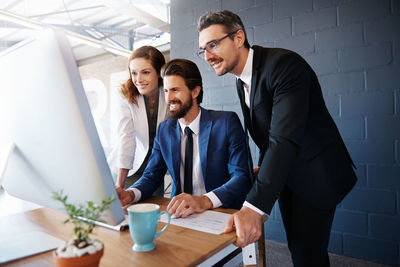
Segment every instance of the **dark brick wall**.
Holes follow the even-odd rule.
[[[357,166],[356,172],[359,179],[355,188],[338,207],[333,226],[329,250],[334,253],[392,265],[400,264],[400,96],[400,0],[394,0],[241,0],[173,0],[171,4],[171,58],[187,58],[197,63],[203,75],[205,94],[203,106],[208,108],[236,111],[242,118],[235,87],[235,81],[232,75],[217,77],[207,64],[194,56],[199,44],[196,26],[197,18],[206,11],[213,10],[229,9],[239,14],[244,22],[250,43],[264,46],[281,47],[293,50],[302,55],[314,69],[319,78],[327,106],[339,129]],[[286,242],[285,235],[280,216],[279,209],[275,206],[266,225],[266,238]],[[255,145],[251,144],[254,160],[258,160]]]

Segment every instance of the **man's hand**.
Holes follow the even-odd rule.
[[[237,239],[234,245],[243,248],[249,244],[256,242],[260,237],[262,232],[261,229],[262,217],[260,214],[245,206],[243,206],[240,211],[236,212],[237,213],[232,214],[227,224],[225,229],[225,233],[231,232],[235,226],[236,230]]]
[[[124,206],[131,203],[134,200],[135,196],[133,191],[131,190],[125,190],[118,186],[115,187],[116,190],[121,203],[121,206]]]
[[[200,213],[204,211],[213,207],[213,205],[211,201],[208,197],[204,196],[193,196],[189,194],[183,193],[174,197],[170,202],[167,207],[167,211],[172,215],[177,216],[184,218],[195,212]]]

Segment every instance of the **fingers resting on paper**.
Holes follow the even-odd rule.
[[[212,202],[208,197],[204,196],[193,196],[189,194],[183,193],[174,197],[167,206],[167,210],[170,214],[175,216],[184,218],[188,216],[193,213],[199,213],[211,208],[212,208]]]

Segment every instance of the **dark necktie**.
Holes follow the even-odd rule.
[[[241,103],[243,114],[245,118],[245,125],[244,125],[246,136],[246,144],[248,152],[248,155],[251,155],[249,143],[249,139],[248,132],[250,118],[249,109],[246,104],[245,101],[245,94],[243,89],[246,89],[244,85],[244,83],[240,78],[238,79],[237,80],[237,90]],[[252,159],[250,156],[248,159],[248,168],[250,176],[254,184],[255,180],[255,176],[253,174],[253,164]]]
[[[185,156],[184,177],[184,192],[190,194],[192,194],[192,177],[193,157],[193,144],[192,133],[193,133],[189,127],[186,127],[184,131],[187,137],[186,140]]]

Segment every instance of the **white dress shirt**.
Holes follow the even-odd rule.
[[[253,61],[254,49],[250,48],[246,62],[242,72],[240,76],[236,76],[237,79],[241,79],[243,82],[244,88],[243,88],[245,96],[245,102],[248,108],[250,108],[250,100],[251,84]],[[250,203],[246,201],[245,201],[243,205],[253,210],[262,215],[266,215],[267,214]]]
[[[193,143],[193,169],[192,177],[193,181],[192,183],[193,187],[193,191],[192,195],[197,196],[204,195],[208,197],[211,201],[214,209],[215,208],[222,206],[222,203],[218,197],[212,192],[207,193],[205,188],[204,181],[201,168],[200,160],[199,147],[198,142],[201,112],[201,109],[198,115],[189,125],[183,124],[181,119],[178,120],[181,130],[181,155],[180,172],[181,192],[185,191],[184,190],[184,164],[185,160],[186,136],[184,132],[185,127],[189,127],[192,131]],[[138,188],[133,188],[135,196],[134,202],[140,201],[141,196],[141,192]]]
[[[246,105],[250,108],[250,97],[251,85],[252,71],[252,67],[254,50],[251,48],[250,47],[248,56],[246,62],[246,63],[242,72],[240,76],[235,76],[238,78],[236,79],[241,79],[243,82],[244,88],[243,88],[245,96],[245,101]]]

